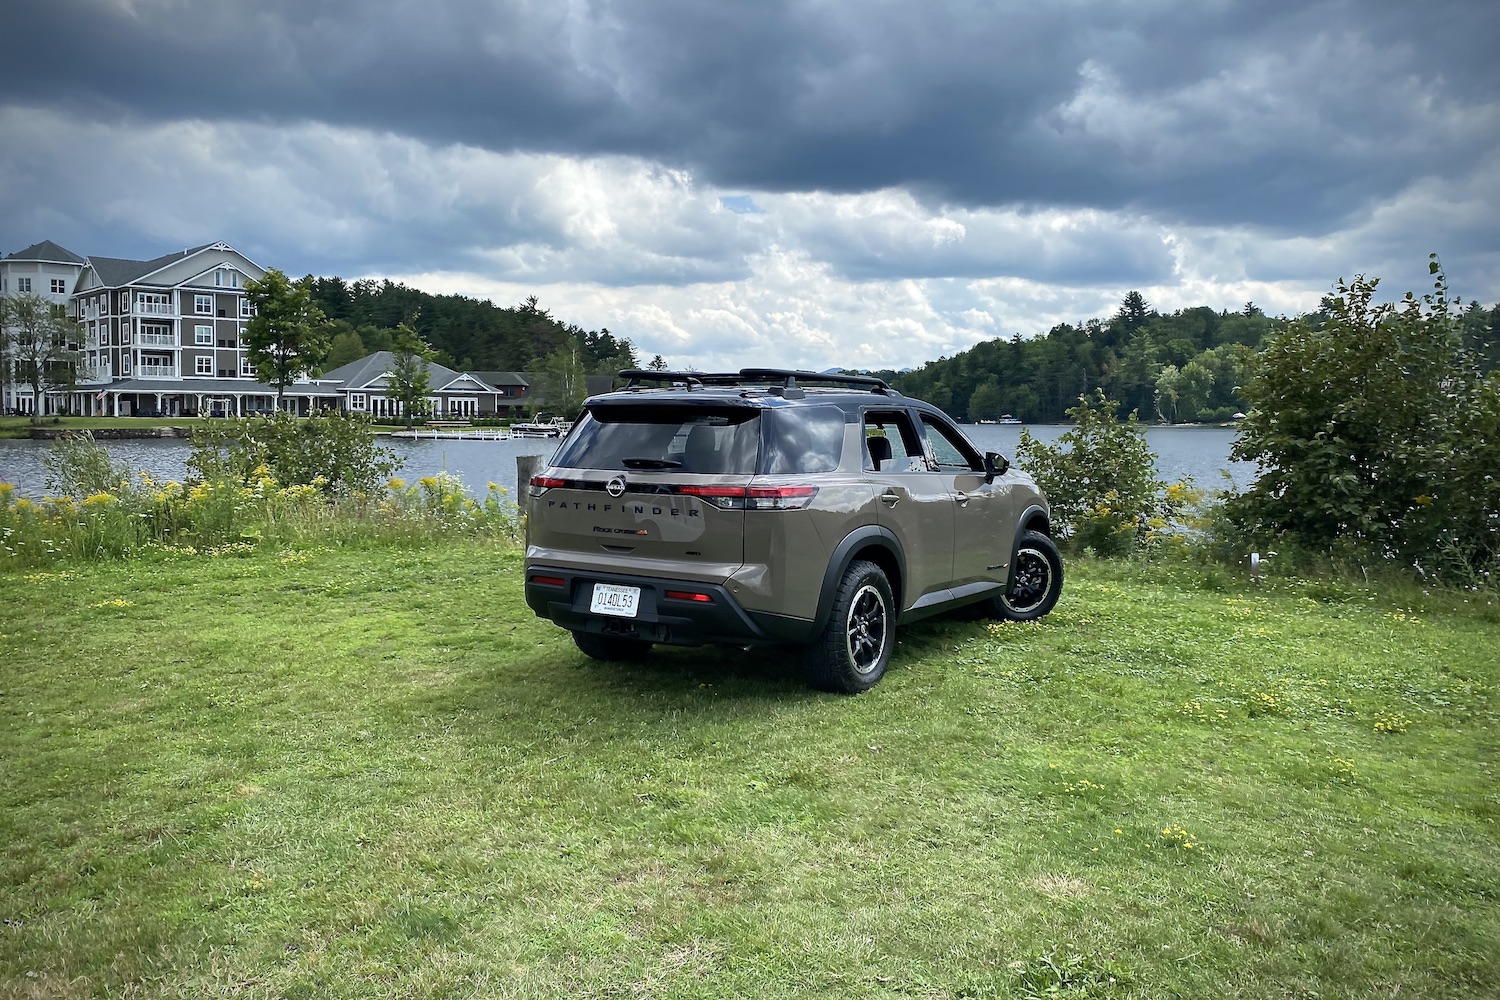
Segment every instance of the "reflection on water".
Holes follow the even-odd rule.
[[[405,461],[398,475],[410,481],[442,470],[459,477],[475,494],[483,493],[491,481],[515,495],[517,483],[516,457],[524,455],[550,456],[559,442],[555,439],[518,438],[504,441],[478,441],[390,440],[382,442]],[[1147,427],[1146,441],[1156,455],[1159,475],[1168,482],[1190,477],[1200,486],[1212,490],[1223,486],[1222,472],[1227,472],[1235,486],[1242,488],[1250,483],[1254,470],[1252,464],[1229,461],[1229,450],[1236,433],[1233,428]],[[101,442],[115,463],[148,473],[156,481],[184,480],[191,443],[181,439],[134,439]],[[0,440],[0,481],[13,483],[20,494],[37,497],[45,493],[45,468],[42,462],[50,443],[30,440]],[[964,425],[964,430],[978,448],[1014,456],[1022,427],[1011,425]],[[1027,428],[1038,439],[1051,443],[1069,428],[1062,425],[1037,425]]]

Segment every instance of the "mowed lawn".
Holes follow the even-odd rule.
[[[0,576],[0,997],[535,997],[1012,997],[1492,997],[1500,995],[1500,787],[1496,783],[1500,618],[1494,596],[1373,594],[1349,585],[1274,581],[1258,590],[1220,570],[1075,563],[1058,611],[1036,626],[944,619],[908,627],[885,682],[857,699],[809,692],[791,651],[658,650],[644,665],[597,665],[523,605],[518,549],[458,540],[443,547],[196,556]]]

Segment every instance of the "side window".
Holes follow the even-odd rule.
[[[843,448],[845,421],[844,411],[836,406],[815,405],[791,407],[769,410],[767,416],[766,452],[762,471],[767,474],[804,474],[832,472],[839,467]]]
[[[974,449],[955,428],[924,413],[921,421],[938,468],[943,471],[983,471],[983,460]]]
[[[869,410],[864,414],[865,451],[864,468],[868,471],[895,473],[931,471],[921,438],[908,412]]]

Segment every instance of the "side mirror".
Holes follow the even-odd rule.
[[[1006,473],[1010,467],[1009,460],[1003,455],[997,452],[987,452],[984,457],[985,477],[987,483]]]

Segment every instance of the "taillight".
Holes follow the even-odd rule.
[[[817,487],[802,485],[792,486],[754,487],[749,488],[750,506],[754,509],[775,509],[780,510],[801,509],[809,506],[817,491]]]
[[[554,488],[561,488],[567,486],[567,480],[555,477],[540,475],[535,475],[529,481],[529,485],[535,490],[544,490]]]
[[[789,510],[808,507],[817,491],[817,487],[805,485],[759,486],[754,487],[713,485],[684,485],[676,487],[676,492],[705,499],[722,509]]]
[[[542,586],[556,587],[560,588],[566,585],[564,578],[544,575],[533,575],[529,578],[531,583]]]
[[[748,488],[743,486],[724,486],[710,485],[706,486],[692,485],[684,485],[676,487],[676,492],[686,495],[695,496],[711,500],[719,506],[726,508],[738,506],[742,507],[743,503],[736,503],[732,501],[742,501],[748,495]]]
[[[665,590],[665,597],[669,599],[705,603],[713,603],[713,597],[707,593],[672,590]]]

